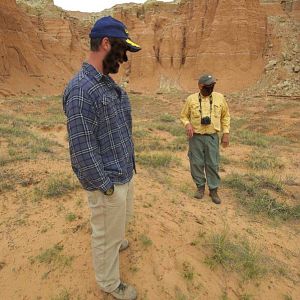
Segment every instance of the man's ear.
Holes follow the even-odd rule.
[[[104,37],[102,40],[101,44],[101,48],[106,52],[109,52],[111,48],[111,45],[108,37]]]

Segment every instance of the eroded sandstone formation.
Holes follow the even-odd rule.
[[[117,80],[128,83],[128,89],[153,91],[158,90],[178,89],[193,90],[200,73],[210,71],[219,79],[218,87],[224,91],[238,90],[255,82],[262,75],[265,64],[266,45],[268,32],[265,10],[258,0],[183,0],[170,3],[151,1],[143,5],[137,4],[119,5],[109,12],[126,23],[132,38],[142,45],[143,51],[130,56],[130,62],[122,67],[122,71]],[[52,0],[43,0],[33,1],[19,0],[17,6],[15,0],[1,0],[0,8],[0,94],[21,93],[29,94],[60,93],[65,84],[80,66],[88,51],[88,34],[91,23],[102,14],[90,14],[74,12],[66,12],[54,6]],[[290,10],[289,5],[285,9]]]

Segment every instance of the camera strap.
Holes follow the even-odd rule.
[[[210,105],[210,117],[211,119],[212,110],[212,106],[213,102],[212,93],[209,97]],[[199,109],[200,113],[202,119],[202,100],[201,93],[199,93],[199,97],[200,111]]]

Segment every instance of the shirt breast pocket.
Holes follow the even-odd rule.
[[[192,105],[191,108],[191,116],[196,119],[200,118],[200,110],[199,110],[200,108],[196,105]]]
[[[221,116],[221,106],[219,105],[214,105],[214,115],[217,119],[218,118]]]
[[[118,99],[116,97],[109,95],[103,95],[102,99],[101,100],[102,111],[101,112],[102,116],[102,120],[106,120],[108,118],[110,119],[116,117],[117,113],[117,103]]]

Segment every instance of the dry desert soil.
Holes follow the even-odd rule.
[[[138,166],[135,178],[135,219],[126,231],[131,247],[121,254],[121,275],[124,280],[136,286],[140,300],[261,299],[283,300],[300,299],[299,221],[300,215],[300,121],[300,102],[294,97],[259,97],[236,94],[227,96],[232,118],[231,143],[229,148],[221,149],[221,166],[222,186],[219,191],[224,202],[219,206],[213,205],[206,191],[205,200],[199,201],[193,198],[194,186],[189,171],[186,136],[177,118],[186,94],[174,93],[152,95],[130,94],[134,120],[134,136]],[[0,299],[7,300],[49,299],[54,300],[97,300],[113,298],[99,291],[95,281],[91,258],[89,212],[85,193],[81,188],[70,167],[65,120],[62,110],[61,96],[53,97],[21,97],[0,99]]]

